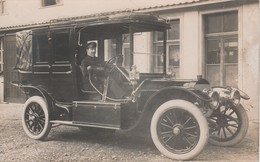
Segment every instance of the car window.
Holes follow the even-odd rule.
[[[49,56],[50,50],[49,48],[48,37],[46,33],[40,33],[42,34],[37,34],[35,37],[35,42],[34,46],[35,54],[35,62],[37,63],[48,62],[49,60]]]
[[[53,50],[54,48],[54,61],[56,62],[60,62],[69,61],[70,59],[70,51],[69,46],[70,48],[69,41],[69,32],[65,31],[61,31],[63,32],[55,32],[54,37]]]

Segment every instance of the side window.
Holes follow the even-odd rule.
[[[65,31],[59,31],[54,33],[54,40],[53,44],[54,54],[54,62],[68,62],[70,59],[69,38],[69,31],[67,30]]]
[[[50,6],[55,5],[61,4],[61,0],[42,0],[42,7]]]
[[[50,49],[49,47],[48,34],[46,33],[39,33],[41,34],[36,34],[35,37],[35,42],[33,46],[34,46],[34,54],[35,52],[34,57],[35,63],[47,63],[49,60]]]

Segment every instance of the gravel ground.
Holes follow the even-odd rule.
[[[30,139],[26,136],[22,128],[21,121],[21,105],[17,104],[0,104],[0,161],[29,161],[81,161],[129,161],[145,161],[158,162],[162,161],[167,162],[173,161],[160,154],[153,144],[150,138],[146,138],[136,134],[135,132],[126,134],[118,132],[114,133],[104,132],[93,133],[89,132],[84,132],[75,127],[63,126],[52,128],[47,140],[45,141],[38,141]],[[192,161],[258,161],[259,157],[259,137],[258,120],[255,120],[250,122],[249,131],[245,139],[238,145],[231,147],[218,147],[208,144],[200,155]]]

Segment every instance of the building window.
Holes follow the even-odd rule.
[[[130,57],[130,34],[123,34],[122,37],[122,52],[121,52],[123,56],[124,60],[123,61],[123,66],[127,69],[129,70],[130,68],[130,61],[129,63]],[[115,55],[117,50],[116,49],[117,45],[116,47],[116,39],[111,39],[111,53],[110,57],[116,56]]]
[[[167,31],[167,41],[166,46],[167,62],[166,66],[167,70],[168,73],[172,71],[174,71],[176,73],[176,77],[179,77],[180,59],[180,20],[178,19],[175,20],[172,20],[170,21],[171,27],[172,28]],[[154,55],[153,60],[153,66],[154,72],[161,72],[163,69],[162,64],[163,66],[163,32],[156,32],[154,33],[153,44],[153,51]]]
[[[213,86],[219,85],[224,86],[233,86],[238,87],[238,11],[230,12],[206,15],[204,18],[205,24],[205,34],[206,42],[205,40],[206,46],[205,44],[206,50],[206,76]]]
[[[5,4],[6,6],[6,1],[4,0],[0,0],[0,15],[5,13],[5,8],[6,8]]]
[[[3,38],[0,38],[0,74],[3,70],[3,63],[4,65],[3,60],[3,50],[4,52],[3,45]]]
[[[130,69],[130,61],[129,63],[130,57],[130,34],[123,34],[122,41],[123,45],[122,43],[122,53],[124,57],[124,59],[123,64],[126,69]]]
[[[61,3],[61,0],[42,0],[42,5],[43,7],[48,6],[57,5]]]

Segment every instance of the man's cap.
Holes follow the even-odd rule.
[[[96,48],[96,44],[97,46],[96,42],[90,42],[86,44],[86,48]]]

